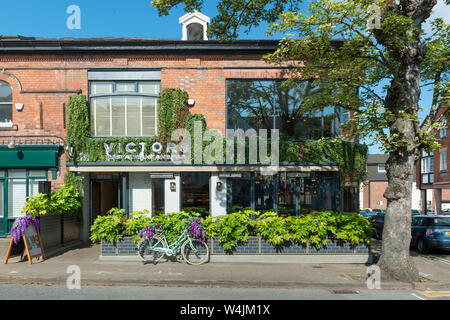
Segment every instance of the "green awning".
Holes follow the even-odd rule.
[[[45,167],[49,168],[58,166],[58,159],[59,145],[17,145],[14,149],[10,149],[5,145],[0,145],[0,168],[16,168]]]

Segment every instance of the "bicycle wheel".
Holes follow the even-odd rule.
[[[193,265],[200,265],[206,263],[209,259],[209,249],[206,243],[203,243],[196,239],[187,239],[183,244],[181,250],[182,256],[186,263]]]
[[[166,247],[164,242],[160,240],[161,239],[157,237],[153,237],[148,240],[144,237],[139,242],[137,246],[138,250],[138,255],[142,261],[146,262],[147,261],[154,261],[155,263],[161,260],[164,255],[164,253],[162,252],[153,250],[154,248],[158,248],[163,249]]]

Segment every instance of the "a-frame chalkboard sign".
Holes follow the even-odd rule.
[[[4,262],[6,265],[10,258],[20,256],[22,260],[25,252],[27,256],[29,264],[32,264],[32,258],[42,257],[45,261],[45,256],[40,237],[39,232],[34,226],[33,224],[30,224],[22,235],[17,243],[14,243],[14,239],[12,237],[10,243]]]

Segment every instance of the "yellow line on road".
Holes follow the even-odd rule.
[[[450,296],[450,291],[418,291],[420,294],[426,297],[431,298],[437,298],[446,297]]]
[[[437,261],[450,265],[450,260],[438,257],[432,256],[421,255],[421,257],[426,258]]]

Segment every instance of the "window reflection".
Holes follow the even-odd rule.
[[[323,137],[332,137],[338,135],[341,121],[346,113],[331,106],[326,106],[322,109],[312,108],[307,98],[319,93],[320,89],[310,81],[300,82],[289,88],[285,88],[282,80],[239,80],[227,80],[227,129],[241,129],[245,131],[249,129],[280,129],[280,136],[295,140],[314,140]]]

